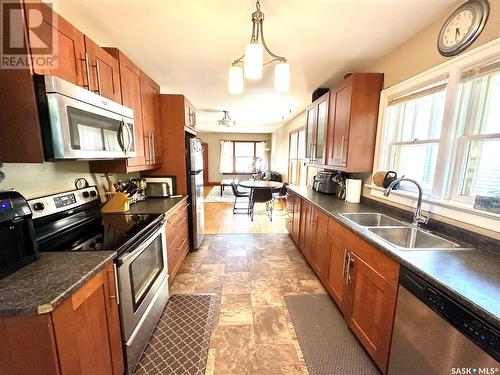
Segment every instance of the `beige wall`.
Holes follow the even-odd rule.
[[[456,5],[452,7],[446,12],[439,17],[434,22],[382,57],[377,61],[364,69],[369,72],[380,72],[384,73],[384,85],[386,88],[405,80],[417,74],[425,71],[450,59],[440,55],[436,47],[437,39],[440,30],[447,18],[463,1],[459,1]],[[489,0],[490,12],[488,20],[482,32],[478,38],[465,52],[470,50],[494,39],[500,37],[500,0]]]
[[[13,163],[5,163],[1,169],[5,173],[6,178],[0,185],[1,190],[15,189],[29,199],[35,197],[68,190],[74,189],[74,182],[77,177],[84,177],[92,185],[97,185],[100,189],[100,195],[108,188],[100,174],[93,174],[89,173],[89,166],[87,162],[81,161],[61,161],[59,162],[48,162],[40,164],[36,163],[25,163],[21,164]],[[120,175],[111,177],[114,181],[119,178],[123,179],[127,179],[138,176],[138,174],[131,174],[129,175]]]
[[[207,133],[198,132],[197,136],[203,140],[204,142],[208,144],[208,154],[209,182],[219,182],[224,178],[231,178],[246,179],[250,176],[230,175],[223,175],[219,173],[220,151],[220,140],[237,140],[260,141],[267,141],[270,146],[271,144],[271,133],[227,133],[205,132]],[[268,155],[268,161],[270,156]]]
[[[289,136],[290,132],[305,125],[305,112],[302,112],[294,117],[281,127],[272,133],[271,152],[271,169],[280,173],[285,180],[288,173],[288,163],[289,141]]]

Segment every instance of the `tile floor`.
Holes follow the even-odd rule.
[[[206,372],[207,375],[243,374],[260,375],[268,374],[308,375],[283,297],[288,294],[327,293],[288,234],[236,234],[234,235],[207,235],[200,250],[187,256],[171,288],[171,294],[194,293],[216,293],[218,300]]]

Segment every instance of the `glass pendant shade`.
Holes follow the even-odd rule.
[[[229,69],[228,82],[228,89],[231,94],[240,94],[242,93],[244,88],[243,69],[239,66],[233,66]]]
[[[263,66],[263,48],[259,43],[252,42],[246,46],[245,52],[244,67],[244,76],[248,79],[257,80],[262,78]]]
[[[281,93],[288,92],[290,87],[290,72],[288,63],[280,63],[275,66],[274,79],[275,92]]]

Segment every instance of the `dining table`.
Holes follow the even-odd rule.
[[[239,186],[250,189],[268,189],[277,190],[281,188],[283,184],[283,183],[275,181],[257,180],[246,180],[239,182]]]

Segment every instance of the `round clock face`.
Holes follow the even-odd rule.
[[[441,54],[445,56],[453,56],[465,50],[479,35],[483,28],[488,16],[489,6],[487,0],[470,0],[455,10],[445,23],[440,32],[438,39],[438,49]]]

